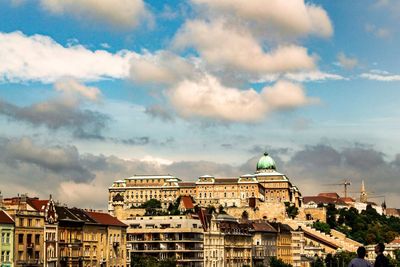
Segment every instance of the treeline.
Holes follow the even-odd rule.
[[[327,224],[321,222],[313,223],[315,228],[329,234],[331,228],[346,234],[346,236],[350,238],[366,245],[380,243],[378,242],[388,243],[392,242],[396,236],[400,236],[400,218],[393,217],[388,217],[378,214],[375,209],[368,205],[367,208],[360,213],[355,208],[343,209],[337,210],[333,204],[329,204],[327,207]]]

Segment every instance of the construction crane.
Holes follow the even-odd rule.
[[[351,185],[351,183],[348,179],[344,179],[346,180],[342,180],[344,181],[340,183],[330,184],[323,184],[327,186],[330,185],[337,185],[344,186],[344,197],[347,198],[347,187]]]

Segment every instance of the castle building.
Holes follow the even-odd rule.
[[[109,189],[109,212],[113,214],[114,206],[114,197],[118,195],[122,196],[123,209],[137,208],[150,199],[155,199],[161,202],[162,209],[165,209],[180,196],[192,196],[196,204],[203,207],[213,206],[234,207],[245,207],[256,202],[270,202],[279,203],[288,202],[297,207],[301,207],[302,203],[302,197],[300,192],[297,187],[290,182],[287,176],[276,171],[276,163],[266,152],[257,163],[255,174],[250,174],[242,175],[238,177],[222,178],[209,175],[204,175],[199,177],[196,182],[184,182],[180,179],[171,175],[135,175],[131,177],[115,181]]]

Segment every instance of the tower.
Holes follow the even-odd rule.
[[[113,216],[117,217],[120,220],[124,220],[123,215],[124,197],[120,194],[119,193],[113,197],[113,202],[112,204],[114,209]]]
[[[367,203],[368,199],[366,190],[365,189],[364,180],[362,180],[361,185],[360,198],[360,202],[365,203]]]

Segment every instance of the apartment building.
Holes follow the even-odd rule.
[[[1,267],[13,267],[14,265],[14,225],[15,225],[14,221],[11,216],[8,215],[4,210],[0,210],[0,235],[1,239],[0,246],[0,259]]]
[[[204,234],[204,267],[215,267],[252,266],[252,236],[249,230],[250,229],[247,223],[239,223],[237,219],[227,214],[214,214],[207,217],[208,223],[204,225],[206,228]]]
[[[129,225],[127,232],[127,240],[130,262],[138,257],[154,257],[160,260],[171,259],[176,260],[177,266],[188,266],[199,267],[203,266],[204,257],[203,256],[203,228],[201,222],[196,216],[188,215],[178,215],[174,216],[155,216],[135,217],[123,222]]]
[[[293,230],[289,225],[277,222],[271,222],[273,223],[269,223],[277,230],[277,243],[276,247],[277,251],[277,258],[278,258],[284,261],[285,263],[294,265],[293,264],[293,259],[292,232]]]
[[[277,230],[265,220],[259,220],[257,221],[249,222],[250,226],[251,226],[251,230],[253,241],[252,255],[253,261],[253,266],[269,266],[271,256],[272,257],[277,257]]]
[[[36,210],[32,201],[33,199],[23,195],[21,197],[7,198],[3,199],[3,205],[7,212],[13,219],[15,223],[14,236],[14,266],[43,266],[44,262],[43,259],[44,249],[44,217],[43,212]]]

